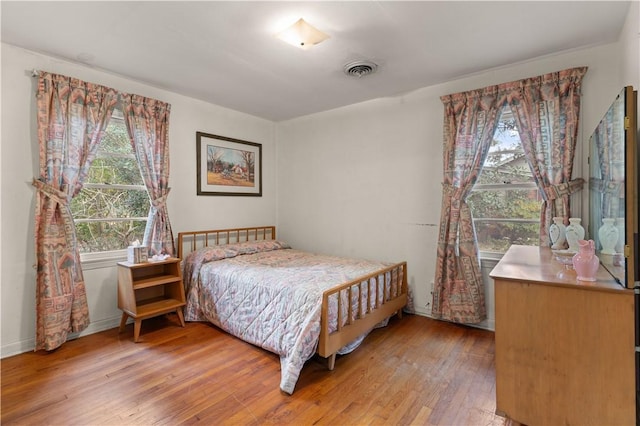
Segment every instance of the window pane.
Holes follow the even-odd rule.
[[[79,247],[81,253],[109,251],[125,249],[133,240],[142,241],[150,206],[150,201],[126,130],[121,111],[115,109],[90,169],[82,191],[71,200],[71,210],[75,221]]]
[[[531,245],[535,246],[539,244],[539,223],[518,223],[496,222],[487,222],[477,221],[475,224],[476,234],[480,251],[493,252],[506,252],[509,247],[513,244],[524,245]]]
[[[106,129],[105,134],[100,143],[99,152],[129,154],[133,154],[133,151],[129,137],[123,120],[118,118],[112,117]]]
[[[536,188],[517,190],[510,190],[506,184],[504,190],[485,190],[473,191],[467,199],[474,218],[501,218],[524,219],[539,219],[542,200],[540,196],[539,192]]]
[[[119,157],[101,157],[95,159],[92,164],[87,178],[86,183],[99,183],[114,184],[137,185],[143,185],[143,181],[139,169],[137,162],[133,157],[129,158]]]
[[[485,162],[481,173],[477,182],[479,184],[501,184],[524,183],[534,182],[533,176],[529,167],[524,157],[524,153],[518,153],[510,150],[506,152],[489,153]]]
[[[499,124],[475,187],[467,199],[473,215],[479,250],[486,252],[505,252],[512,244],[527,245],[539,245],[539,221],[542,199],[537,188],[530,168],[526,160],[515,121],[509,109],[505,108],[502,113]]]
[[[477,183],[482,184],[493,184],[534,182],[530,168],[525,158],[523,149],[515,121],[509,109],[505,108],[502,113],[497,129]]]
[[[79,245],[80,252],[85,253],[118,250],[125,249],[135,240],[142,241],[146,225],[146,221],[134,220],[129,221],[105,222],[87,222],[76,223],[76,229]]]
[[[147,217],[149,212],[150,204],[149,198],[147,192],[143,190],[136,190],[93,188],[89,188],[85,187],[71,202],[71,209],[73,213],[74,219],[122,218],[141,217]]]

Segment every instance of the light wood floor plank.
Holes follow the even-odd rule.
[[[305,364],[293,396],[279,391],[280,362],[277,356],[241,341],[208,324],[188,322],[185,328],[180,327],[174,314],[144,321],[139,343],[133,343],[133,326],[129,325],[123,333],[113,329],[68,342],[55,351],[23,354],[1,360],[1,424],[6,425],[121,425],[225,425],[311,425],[371,425],[388,424],[411,425],[506,425],[505,419],[495,415],[494,333],[411,315],[392,319],[387,327],[373,331],[354,353],[337,357],[335,370],[329,371],[323,358],[315,357]]]

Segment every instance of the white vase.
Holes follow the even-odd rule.
[[[598,235],[602,248],[601,253],[611,255],[616,254],[615,247],[618,242],[618,230],[615,225],[615,218],[602,218],[603,224],[598,231]]]
[[[563,222],[563,217],[554,217],[553,220],[554,222],[550,225],[549,230],[549,234],[551,242],[552,243],[551,248],[555,250],[560,250],[565,248],[566,237],[565,236],[565,226]]]
[[[617,253],[624,253],[625,237],[625,218],[623,217],[621,218],[616,218],[615,224],[617,229],[618,229],[618,241],[615,247],[616,254]]]
[[[569,246],[568,250],[575,252],[579,251],[579,246],[578,241],[583,240],[585,235],[585,231],[581,224],[581,218],[569,218],[569,225],[566,226],[565,230],[565,234],[566,240]]]

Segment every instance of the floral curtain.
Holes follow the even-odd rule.
[[[548,246],[550,242],[547,231],[554,217],[563,217],[566,225],[570,216],[570,195],[582,189],[583,179],[571,180],[578,130],[582,78],[587,70],[586,66],[556,72],[503,85],[502,90],[508,93],[508,102],[516,120],[526,159],[531,169],[536,183],[544,200],[541,210],[540,223],[540,246]]]
[[[596,156],[598,163],[590,165],[591,169],[597,171],[597,177],[591,177],[589,184],[590,190],[599,194],[599,196],[591,197],[591,204],[599,214],[599,218],[617,218],[625,216],[625,155],[624,144],[613,142],[625,140],[623,121],[625,113],[624,94],[625,89],[623,89],[600,122],[592,136],[593,145],[595,150],[592,162]]]
[[[150,210],[145,231],[143,244],[148,247],[151,255],[158,254],[174,255],[174,240],[167,210],[166,201],[170,189],[168,185],[169,177],[169,146],[168,141],[170,105],[164,102],[136,95],[128,95],[123,94],[122,98],[125,124],[146,186],[151,199],[152,206]]]
[[[444,173],[442,207],[437,252],[436,276],[433,297],[432,315],[436,318],[463,323],[477,323],[486,318],[484,291],[471,212],[466,199],[477,179],[489,150],[498,122],[504,99],[495,86],[483,89],[441,97],[445,109],[444,126]]]
[[[570,194],[582,188],[583,179],[571,180],[578,128],[581,80],[588,68],[581,67],[543,75],[536,77],[441,97],[445,107],[444,130],[444,172],[442,208],[437,253],[436,273],[433,300],[432,315],[436,318],[463,323],[476,323],[485,319],[484,289],[479,265],[477,245],[472,217],[466,199],[477,179],[494,135],[502,108],[510,106],[516,120],[526,157],[544,201],[541,211],[540,246],[549,245],[547,230],[554,216],[570,217]]]
[[[35,350],[53,350],[66,341],[68,333],[81,331],[89,325],[89,316],[79,252],[76,242],[75,228],[69,206],[71,199],[80,192],[97,148],[117,101],[117,93],[112,89],[65,76],[41,72],[38,77],[37,100],[37,120],[39,147],[39,177],[32,182],[37,190],[35,218],[36,280],[36,339]]]

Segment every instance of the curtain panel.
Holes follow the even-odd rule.
[[[548,245],[549,241],[546,231],[553,217],[562,216],[567,223],[570,214],[569,195],[582,187],[583,179],[571,180],[577,135],[580,104],[580,85],[587,68],[582,67],[441,97],[444,107],[443,145],[444,161],[443,192],[432,309],[432,314],[435,318],[462,323],[478,323],[486,318],[484,287],[480,270],[477,243],[472,216],[466,199],[476,182],[487,154],[503,108],[510,107],[515,117],[527,160],[544,201],[541,210],[540,245]]]
[[[484,89],[441,97],[445,109],[443,130],[444,148],[444,167],[442,207],[437,250],[436,278],[433,294],[432,317],[450,321],[464,323],[477,323],[486,318],[484,290],[477,250],[474,226],[470,209],[466,202],[466,198],[477,180],[489,150],[498,122],[504,98],[494,86]]]
[[[169,173],[169,153],[168,136],[170,104],[139,96],[120,93],[113,89],[62,75],[40,72],[38,76],[37,99],[37,117],[39,152],[39,176],[32,181],[36,191],[35,223],[36,291],[36,339],[35,350],[54,350],[65,342],[69,332],[80,332],[89,325],[89,315],[85,287],[76,235],[75,226],[70,208],[71,199],[80,192],[114,109],[118,102],[122,100],[126,127],[152,203],[144,239],[154,254],[165,253],[174,255],[173,237],[166,207]]]
[[[595,148],[597,150],[599,177],[591,177],[589,184],[589,189],[602,195],[592,198],[592,204],[600,213],[601,217],[624,217],[625,182],[625,158],[624,145],[612,143],[613,140],[624,140],[624,128],[613,124],[624,122],[625,106],[623,102],[614,102],[612,106],[606,113],[606,118],[599,123],[592,136]]]
[[[135,95],[123,94],[122,99],[125,124],[139,165],[144,182],[150,196],[152,206],[149,213],[143,241],[143,245],[149,247],[150,254],[167,254],[171,255],[175,254],[174,240],[167,210],[166,201],[170,189],[168,185],[169,177],[169,146],[168,142],[169,128],[170,105],[164,102]]]
[[[539,233],[541,246],[550,246],[550,240],[547,230],[553,221],[553,217],[563,217],[566,225],[571,214],[570,207],[570,195],[582,189],[584,182],[582,178],[571,180],[572,175],[578,130],[582,79],[587,70],[586,66],[556,72],[503,85],[503,89],[508,95],[508,103],[515,118],[526,159],[543,200],[543,204],[541,208]]]
[[[72,198],[81,191],[83,183],[117,101],[117,93],[112,89],[65,76],[41,72],[38,77],[37,98],[37,122],[39,147],[39,177],[32,182],[37,191],[35,213],[36,285],[36,339],[35,350],[53,350],[66,341],[68,333],[81,331],[89,325],[89,316],[84,282],[76,240],[75,227],[69,205]]]

